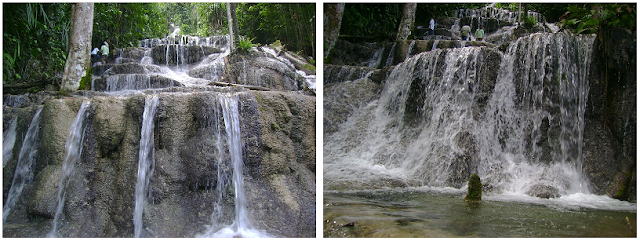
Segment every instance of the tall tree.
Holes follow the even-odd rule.
[[[327,58],[337,39],[339,35],[340,30],[345,7],[345,3],[339,3],[335,4],[324,4],[324,41],[324,58]]]
[[[88,74],[88,70],[90,67],[90,57],[91,39],[93,27],[93,23],[94,3],[76,3],[72,9],[72,29],[69,47],[69,53],[66,62],[62,81],[61,90],[70,91],[74,91],[78,89],[81,79]]]
[[[406,3],[403,10],[402,14],[402,18],[399,25],[398,30],[396,37],[396,41],[407,40],[408,36],[410,35],[414,25],[415,19],[415,15],[417,4],[418,3]]]
[[[230,42],[230,47],[232,51],[235,50],[235,42],[233,41],[237,41],[239,37],[238,28],[238,23],[236,15],[236,8],[235,3],[231,2],[227,3],[227,11],[229,22]]]

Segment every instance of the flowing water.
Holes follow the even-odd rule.
[[[144,207],[146,203],[146,199],[150,194],[148,188],[150,179],[152,178],[155,164],[154,149],[154,117],[159,100],[157,95],[151,95],[146,97],[145,102],[145,107],[143,117],[139,154],[138,171],[135,192],[135,205],[133,218],[134,222],[134,232],[135,238],[140,238],[142,234],[143,224],[142,219]]]
[[[234,200],[235,209],[234,222],[230,225],[219,230],[213,229],[218,226],[214,223],[210,227],[205,233],[198,236],[199,237],[228,238],[235,238],[239,237],[252,238],[269,237],[266,232],[254,229],[250,223],[247,210],[247,203],[244,188],[243,166],[241,132],[240,128],[239,109],[237,96],[219,96],[219,101],[221,106],[226,135],[228,150],[233,170]],[[223,175],[218,175],[218,181],[219,185],[225,185],[227,182],[219,180]],[[212,216],[212,222],[215,222],[218,215],[215,212]],[[221,147],[220,142],[217,147]],[[217,189],[220,191],[225,189]]]
[[[3,207],[3,223],[5,222],[12,209],[20,197],[25,184],[32,182],[34,178],[35,156],[37,152],[38,143],[37,140],[40,127],[39,128],[40,118],[40,114],[42,110],[42,106],[39,106],[30,124],[22,144],[11,185],[7,198]],[[15,141],[15,126],[17,121],[13,121],[8,134],[9,136],[12,129],[13,131],[13,141]],[[3,158],[5,158],[5,153],[3,153]],[[5,148],[4,143],[3,144],[3,148]]]
[[[52,225],[51,231],[48,233],[47,237],[58,237],[58,221],[61,217],[64,206],[66,189],[73,175],[73,170],[75,163],[79,160],[82,153],[85,128],[85,121],[88,116],[87,108],[88,109],[90,105],[90,100],[84,100],[73,122],[70,127],[66,140],[64,161],[62,165],[62,176],[60,180],[58,188],[57,205],[56,211]]]
[[[566,206],[575,203],[586,212],[564,216],[563,212],[548,210],[545,215],[558,215],[566,219],[562,225],[568,225],[569,220],[584,215],[600,218],[615,216],[617,221],[623,221],[626,215],[634,222],[636,205],[592,194],[582,170],[584,115],[588,93],[588,74],[593,36],[573,36],[562,33],[531,34],[511,43],[504,53],[488,47],[469,47],[453,49],[438,49],[416,55],[397,65],[385,81],[380,97],[357,109],[333,134],[325,135],[324,158],[325,214],[325,219],[339,220],[350,228],[353,220],[363,224],[362,229],[372,228],[361,236],[399,235],[404,229],[403,225],[391,227],[387,221],[396,219],[419,219],[420,226],[411,230],[418,236],[489,236],[510,237],[533,236],[565,236],[550,229],[540,230],[524,230],[529,234],[510,232],[508,217],[496,224],[480,224],[482,230],[458,233],[443,227],[429,226],[444,222],[455,223],[464,216],[464,203],[435,194],[427,197],[428,201],[412,200],[406,209],[399,211],[371,191],[363,191],[366,195],[376,197],[363,199],[345,194],[352,190],[369,190],[395,188],[403,190],[388,196],[396,202],[416,187],[466,189],[469,175],[476,173],[481,177],[484,189],[492,202],[483,205],[478,215],[515,212],[523,206],[538,213],[539,203]],[[439,201],[459,204],[449,217],[418,218],[412,213],[416,210],[438,208]],[[594,222],[584,220],[584,228],[566,236],[609,235],[603,228],[586,232]],[[603,204],[595,208],[609,211],[623,209],[622,214],[602,214],[593,210],[592,202]],[[499,56],[499,66],[490,66],[487,56]],[[512,217],[512,222],[529,222],[521,217]],[[495,79],[487,78],[487,71],[497,73]],[[431,230],[435,233],[424,233],[419,229]],[[332,224],[325,223],[325,229]]]
[[[12,158],[13,152],[13,148],[15,143],[16,137],[17,117],[16,117],[11,120],[11,121],[7,130],[4,134],[3,139],[3,168],[5,167],[8,161]]]

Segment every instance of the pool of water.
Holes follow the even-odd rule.
[[[369,191],[339,192],[324,191],[324,237],[636,237],[636,204],[593,195],[575,196],[553,199],[545,199],[507,195],[484,196],[480,204],[469,204],[464,201],[465,191],[456,189],[430,190],[405,188]]]

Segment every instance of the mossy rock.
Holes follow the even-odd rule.
[[[482,184],[480,179],[478,175],[477,174],[473,174],[470,179],[468,185],[468,193],[466,197],[465,196],[465,201],[470,202],[479,202],[481,201],[482,189]]]

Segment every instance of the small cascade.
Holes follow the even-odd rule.
[[[370,60],[369,60],[367,65],[364,65],[371,68],[375,68],[379,66],[382,59],[382,54],[384,51],[384,45],[377,50],[375,52]]]
[[[151,88],[151,79],[149,75],[145,74],[128,74],[124,75],[116,75],[108,76],[106,80],[106,92],[112,92],[124,90],[136,90],[147,89]]]
[[[203,234],[198,237],[230,238],[235,238],[239,237],[250,238],[270,237],[263,231],[255,230],[250,223],[247,210],[247,203],[244,188],[243,166],[241,132],[240,125],[239,102],[237,96],[219,96],[225,128],[227,144],[233,170],[234,200],[235,209],[234,222],[229,226],[219,230],[211,229],[218,225],[213,225]],[[226,175],[220,175],[221,168],[218,168],[218,185],[223,186],[228,185],[224,178]],[[217,217],[219,214],[220,205],[215,203],[216,207],[212,215],[212,219]],[[218,143],[218,150],[222,145]],[[217,133],[220,133],[220,129],[217,129]]]
[[[395,51],[396,43],[397,42],[394,42],[391,48],[387,57],[386,62],[384,66],[385,67],[387,67],[392,66],[393,62],[393,55]]]
[[[58,221],[62,214],[64,207],[66,189],[69,184],[70,180],[73,175],[73,169],[75,164],[80,158],[82,153],[85,128],[85,121],[89,115],[87,111],[90,105],[90,100],[84,100],[73,122],[70,127],[66,140],[64,161],[62,165],[62,176],[59,183],[57,201],[58,203],[51,230],[46,237],[58,238]]]
[[[14,117],[10,122],[8,130],[4,133],[3,140],[3,168],[5,167],[8,161],[12,158],[13,148],[15,143],[16,137],[17,117]]]
[[[408,50],[405,57],[405,60],[409,58],[411,55],[411,53],[415,45],[415,40],[412,40],[408,48]]]
[[[142,237],[143,222],[142,221],[143,212],[147,197],[150,195],[148,188],[150,179],[153,175],[153,171],[155,166],[154,151],[154,117],[159,100],[157,95],[146,96],[145,103],[145,107],[143,117],[139,153],[138,171],[135,192],[135,205],[133,218],[134,222],[134,230],[135,238],[139,238]]]
[[[11,186],[5,203],[3,207],[3,223],[5,222],[12,209],[20,197],[25,184],[32,182],[34,177],[35,157],[38,144],[37,140],[39,131],[40,115],[43,106],[39,106],[31,122],[23,141]],[[13,141],[15,141],[16,118],[12,123],[9,132],[13,129]],[[6,153],[6,149],[3,149],[3,158],[5,158]],[[3,168],[4,166],[7,159],[3,159]],[[3,148],[5,148],[5,143],[3,143]],[[10,149],[12,149],[13,145],[12,143]]]
[[[144,53],[144,57],[141,59],[140,64],[145,65],[151,65],[153,63],[153,59],[151,57],[151,49],[146,49]]]

